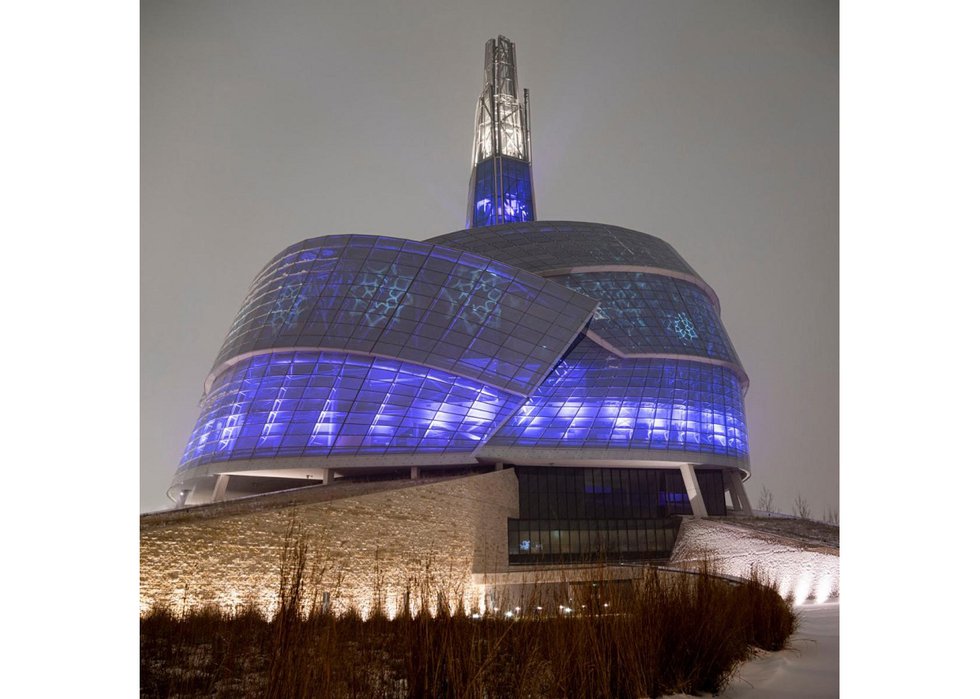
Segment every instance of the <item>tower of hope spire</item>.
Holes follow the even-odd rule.
[[[484,84],[476,109],[475,132],[467,214],[467,228],[514,222],[535,221],[535,208],[531,170],[531,145],[529,119],[529,93],[518,89],[515,45],[503,35],[487,41],[485,48]]]

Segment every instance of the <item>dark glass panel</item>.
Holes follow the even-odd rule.
[[[726,512],[723,474],[721,470],[710,470],[696,469],[698,484],[704,498],[707,514],[714,516],[724,516]]]
[[[528,522],[540,535],[541,550],[524,550],[510,557],[511,563],[583,561],[597,555],[611,561],[645,560],[669,557],[673,546],[674,533],[679,521],[675,515],[692,513],[681,473],[675,469],[571,468],[520,467],[516,469],[520,495],[520,519],[511,521]],[[699,471],[699,484],[705,488],[706,500],[717,500],[717,492],[723,483],[722,471],[717,469]]]

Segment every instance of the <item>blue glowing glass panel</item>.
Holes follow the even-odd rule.
[[[327,352],[288,352],[262,355],[240,362],[217,379],[207,398],[181,461],[180,470],[215,462],[267,457],[352,454],[471,453],[497,426],[523,402],[523,398],[477,382],[434,369],[393,360]]]
[[[255,279],[215,361],[216,371],[226,361],[246,353],[270,349],[311,348],[383,355],[437,368],[527,395],[545,376],[590,316],[596,302],[556,283],[479,255],[424,243],[374,236],[327,236],[290,247],[271,262]]]
[[[489,446],[547,447],[679,451],[722,455],[739,459],[749,457],[743,400],[739,380],[733,371],[724,367],[682,360],[618,358],[585,338],[563,358],[553,372],[527,402],[490,440]]]
[[[478,227],[513,222],[522,222],[533,221],[535,217],[530,167],[530,163],[505,157],[495,157],[476,164],[473,180],[473,209],[471,217],[473,227]]]
[[[716,310],[703,290],[691,282],[654,274],[627,272],[591,272],[548,277],[569,288],[599,301],[600,305],[590,323],[590,329],[623,354],[663,353],[692,355],[740,363]]]

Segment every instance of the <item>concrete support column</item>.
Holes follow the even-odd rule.
[[[417,466],[411,466],[411,480],[418,480],[420,475],[420,468]]]
[[[707,517],[707,513],[705,505],[697,480],[693,464],[682,464],[680,468],[694,516],[697,517]]]
[[[735,483],[737,476],[735,472],[731,470],[724,470],[723,475],[725,486],[731,500],[732,505],[731,514],[735,514],[740,515],[744,514],[745,503]]]
[[[501,462],[496,462],[494,466],[494,470],[497,471],[502,471],[503,469],[503,463]]]
[[[203,478],[197,481],[185,499],[185,505],[189,506],[196,505],[206,504],[212,501],[217,478],[213,477]]]
[[[224,498],[230,476],[226,474],[222,474],[217,477],[212,493],[211,502],[218,502],[224,500]]]
[[[324,468],[322,481],[324,485],[328,485],[333,484],[334,480],[334,471],[329,468]]]
[[[747,516],[754,516],[753,510],[745,490],[744,485],[739,472],[735,471],[727,471],[726,473],[729,489],[734,505],[741,514]],[[738,503],[736,506],[736,499]]]
[[[729,496],[731,501],[731,507],[729,511],[732,514],[742,514],[743,504],[733,482],[733,471],[729,469],[723,470],[723,480],[725,489]],[[727,501],[726,508],[727,509]]]

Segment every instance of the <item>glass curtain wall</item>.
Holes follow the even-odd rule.
[[[509,559],[511,564],[559,562],[648,560],[669,558],[680,522],[678,515],[693,513],[680,471],[669,469],[570,468],[517,467],[521,517],[508,519]],[[724,493],[722,488],[720,514],[724,514]],[[722,486],[721,472],[717,471],[717,485]],[[709,474],[702,482],[715,482]],[[716,506],[717,498],[712,495],[711,500]]]
[[[475,169],[473,196],[472,226],[479,227],[505,223],[533,221],[535,217],[530,168],[530,163],[505,157],[497,157],[479,163]]]

